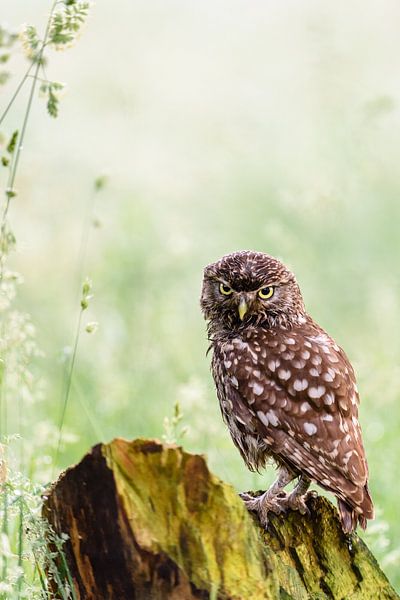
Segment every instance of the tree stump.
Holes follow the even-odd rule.
[[[272,517],[268,532],[260,528],[255,517],[249,515],[234,489],[211,473],[203,456],[187,453],[179,447],[150,440],[128,441],[117,439],[110,443],[98,445],[77,465],[64,472],[49,491],[44,504],[44,515],[58,535],[67,534],[64,551],[77,598],[81,600],[190,600],[194,599],[271,600],[335,599],[346,600],[382,600],[399,598],[363,541],[355,533],[350,539],[343,534],[335,507],[324,497],[310,500],[310,517],[293,512]],[[55,597],[60,597],[54,587]]]

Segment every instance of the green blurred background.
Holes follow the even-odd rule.
[[[345,348],[357,372],[361,397],[361,419],[371,475],[371,490],[378,509],[378,521],[370,527],[370,542],[390,577],[400,585],[400,523],[398,519],[400,428],[399,200],[400,112],[400,5],[394,0],[373,0],[369,2],[267,1],[97,0],[81,39],[72,50],[50,54],[48,77],[68,83],[56,121],[47,116],[44,101],[36,99],[26,141],[11,216],[19,247],[10,263],[25,277],[18,296],[19,307],[31,314],[44,355],[34,368],[45,381],[41,399],[28,409],[23,438],[33,446],[49,435],[45,424],[59,419],[64,356],[73,342],[79,306],[81,274],[91,277],[95,296],[84,319],[100,322],[96,335],[82,333],[65,425],[68,443],[63,451],[60,467],[78,460],[93,443],[115,437],[162,436],[164,416],[172,416],[174,401],[179,400],[189,430],[184,439],[185,448],[206,453],[213,471],[240,489],[263,487],[274,477],[273,467],[262,477],[248,473],[222,424],[205,353],[208,344],[198,304],[203,266],[231,250],[256,249],[278,256],[296,272],[309,312]],[[0,18],[16,27],[25,22],[43,28],[50,4],[48,0],[4,1]],[[88,215],[101,226],[90,227],[87,258],[82,274],[78,257]],[[12,62],[13,77],[1,93],[5,104],[25,67],[21,56]],[[7,125],[10,131],[19,124],[25,100],[22,96]],[[106,189],[93,195],[93,180],[104,172],[109,175]]]

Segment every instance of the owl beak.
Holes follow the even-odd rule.
[[[241,297],[240,300],[240,302],[238,308],[239,316],[241,321],[243,321],[244,317],[248,311],[248,305],[246,301],[245,297]]]

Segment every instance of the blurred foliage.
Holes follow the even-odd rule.
[[[39,38],[34,25],[24,26],[20,39],[29,65],[24,74],[19,76],[19,81],[10,98],[0,111],[0,125],[7,127],[9,123],[6,118],[12,110],[22,91],[29,89],[21,119],[21,129],[14,131],[6,143],[7,135],[2,134],[1,139],[5,152],[0,158],[7,175],[3,182],[0,227],[0,526],[0,600],[42,599],[53,597],[51,589],[55,582],[63,600],[76,597],[63,550],[64,536],[58,537],[41,517],[42,496],[45,491],[43,485],[43,467],[52,468],[52,475],[47,474],[45,482],[53,477],[60,452],[68,436],[63,435],[64,416],[68,400],[79,337],[82,313],[89,307],[91,283],[85,279],[82,290],[81,306],[72,354],[69,361],[61,414],[57,429],[52,421],[43,419],[41,425],[47,426],[47,441],[39,441],[36,436],[28,441],[23,433],[28,422],[36,432],[36,405],[44,399],[40,392],[40,379],[31,370],[35,358],[41,356],[36,341],[36,332],[29,315],[16,307],[17,285],[23,282],[18,272],[10,271],[7,261],[16,247],[16,239],[8,218],[11,202],[17,195],[15,184],[37,84],[40,79],[42,93],[48,96],[47,107],[50,116],[56,117],[58,113],[58,94],[63,85],[46,80],[47,46],[70,45],[79,31],[87,14],[88,5],[77,0],[54,0],[50,6],[43,38]],[[3,26],[0,30],[0,46],[11,47],[16,38],[13,34],[6,35],[7,29]],[[51,443],[50,431],[57,434],[57,444]],[[2,55],[2,62],[8,62],[10,55]],[[40,458],[44,453],[44,464]]]
[[[198,305],[203,266],[225,253],[240,249],[263,250],[281,258],[296,272],[309,312],[346,350],[357,371],[361,400],[361,420],[371,473],[371,491],[380,513],[369,537],[390,578],[400,587],[399,566],[400,525],[397,516],[400,422],[399,198],[400,42],[397,29],[399,6],[394,0],[374,0],[367,6],[355,0],[343,7],[309,0],[291,1],[200,3],[122,0],[116,7],[99,1],[84,38],[65,60],[63,52],[54,60],[57,78],[69,81],[70,91],[63,99],[63,119],[53,126],[37,108],[24,152],[18,196],[10,215],[19,246],[11,265],[26,278],[17,298],[20,309],[31,314],[45,358],[36,357],[32,370],[45,376],[47,383],[34,407],[35,422],[22,422],[22,435],[27,445],[40,433],[40,421],[57,423],[63,398],[63,370],[73,345],[82,276],[89,275],[97,292],[87,311],[88,322],[100,323],[96,336],[81,334],[65,422],[71,443],[62,452],[60,468],[79,459],[91,444],[114,437],[162,436],[165,415],[172,415],[176,401],[184,414],[185,448],[207,453],[212,469],[239,489],[263,488],[275,476],[272,467],[263,477],[247,472],[222,423],[205,354],[208,345]],[[28,7],[7,1],[7,19],[14,25],[26,21],[34,23],[47,8],[46,0],[32,0]],[[109,179],[94,195],[90,183],[106,168]],[[13,56],[7,70],[14,73],[21,57]],[[18,111],[9,133],[19,127]],[[1,90],[11,89],[12,76]]]

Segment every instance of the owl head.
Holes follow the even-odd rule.
[[[205,318],[209,321],[211,331],[219,328],[228,329],[239,329],[252,325],[263,325],[269,327],[278,325],[286,327],[290,327],[304,320],[305,310],[300,290],[294,275],[283,263],[271,256],[259,252],[243,251],[227,255],[204,269],[204,277],[200,304]]]

